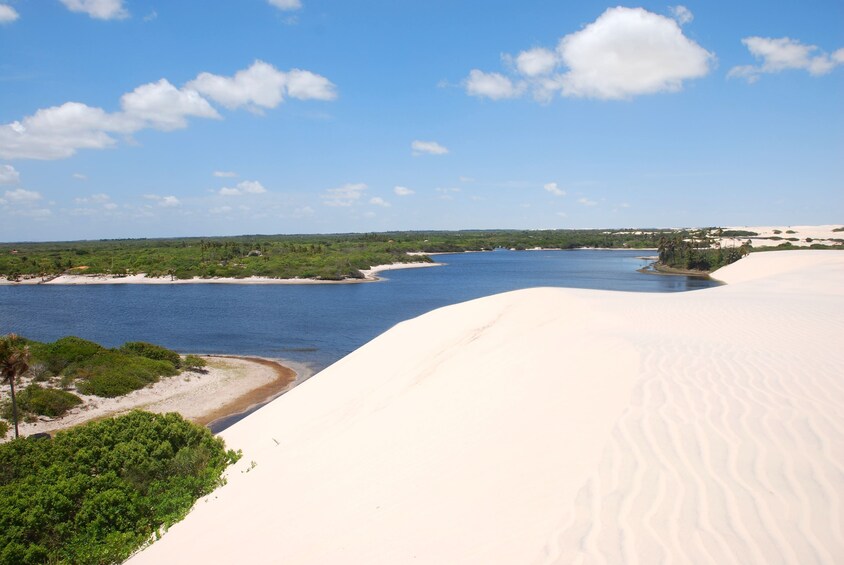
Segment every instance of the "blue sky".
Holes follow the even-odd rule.
[[[275,233],[359,232],[414,229],[638,227],[842,223],[844,216],[844,5],[840,1],[708,2],[615,4],[562,1],[228,0],[0,0],[0,241]]]

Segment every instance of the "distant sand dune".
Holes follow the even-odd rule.
[[[438,310],[401,324],[224,432],[228,446],[244,449],[244,459],[228,473],[229,481],[156,543],[133,559],[132,563],[205,562],[502,564],[635,563],[769,564],[844,563],[844,381],[844,253],[815,251],[755,254],[716,273],[726,286],[679,294],[643,294],[571,289],[534,289],[493,296]]]

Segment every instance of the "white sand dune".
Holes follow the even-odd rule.
[[[228,484],[197,504],[191,514],[131,563],[272,563],[302,564],[731,563],[844,563],[844,252],[796,251],[753,255],[716,273],[728,286],[680,294],[642,294],[569,289],[533,289],[494,296],[437,310],[399,325],[223,433],[229,446],[243,450],[244,458],[229,472]]]

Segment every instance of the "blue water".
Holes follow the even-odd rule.
[[[182,352],[254,355],[285,359],[320,370],[400,322],[435,308],[509,290],[540,286],[573,287],[640,292],[673,292],[699,289],[717,284],[706,279],[642,274],[635,271],[649,262],[636,258],[654,252],[589,250],[512,252],[504,251],[486,252],[436,256],[447,266],[384,272],[387,282],[343,285],[180,285],[0,286],[0,334],[13,332],[38,341],[50,341],[73,334],[114,348],[127,341],[150,341]]]

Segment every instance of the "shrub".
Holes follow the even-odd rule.
[[[114,397],[123,395],[158,381],[160,377],[177,375],[178,371],[171,362],[151,359],[118,351],[104,351],[82,364],[69,367],[66,372],[68,376],[78,379],[77,387],[81,393],[105,397]]]
[[[0,446],[0,549],[0,563],[120,563],[162,527],[168,527],[182,518],[198,498],[208,493],[220,484],[223,469],[238,458],[238,454],[225,450],[223,443],[206,429],[185,421],[178,414],[156,415],[143,412],[133,412],[125,416],[90,423],[56,434],[55,439],[42,441],[16,440]]]
[[[49,344],[31,344],[33,358],[46,365],[46,369],[55,374],[61,373],[68,365],[81,362],[92,357],[105,349],[98,344],[75,336],[67,336]]]
[[[197,372],[201,372],[207,364],[206,360],[198,356],[194,355],[187,355],[182,361],[182,367],[187,370]]]
[[[163,347],[145,342],[127,342],[119,349],[122,351],[155,360],[168,361],[176,368],[180,368],[181,359],[178,353]]]
[[[6,434],[7,435],[10,428],[10,424],[6,421],[2,420],[0,420],[0,439],[5,438]]]
[[[82,403],[82,399],[72,393],[60,390],[48,388],[44,388],[36,384],[32,384],[21,391],[17,397],[18,408],[23,412],[52,417],[57,417],[62,415],[69,409]]]

